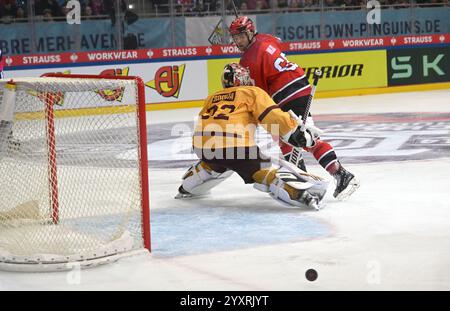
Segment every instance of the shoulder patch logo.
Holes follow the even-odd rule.
[[[275,53],[276,50],[277,49],[270,45],[266,48],[266,52],[267,52],[272,55]]]

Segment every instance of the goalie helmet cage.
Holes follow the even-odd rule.
[[[84,268],[114,261],[121,257],[150,250],[150,221],[148,183],[147,138],[144,82],[138,77],[128,77],[81,75],[48,74],[40,78],[21,78],[0,82],[0,270],[15,271],[53,271],[73,269],[76,265]]]

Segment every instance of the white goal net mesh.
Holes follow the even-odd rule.
[[[85,78],[32,78],[15,80],[14,88],[4,80],[0,80],[0,264],[33,264],[62,263],[100,258],[143,248],[145,244],[144,237],[143,216],[147,207],[143,204],[141,155],[140,116],[138,108],[138,87],[135,80],[116,80]]]

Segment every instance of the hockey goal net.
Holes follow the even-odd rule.
[[[139,77],[114,77],[56,74],[48,77],[15,79],[10,81],[0,80],[0,269],[33,271],[70,269],[74,263],[84,266],[91,266],[111,261],[128,254],[150,248],[150,233],[145,105],[144,85]]]

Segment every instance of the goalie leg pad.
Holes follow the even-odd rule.
[[[316,196],[321,200],[322,200],[326,193],[330,181],[324,179],[321,177],[307,172],[302,170],[293,164],[282,159],[277,159],[280,166],[280,171],[284,171],[292,173],[302,181],[312,183],[312,187],[307,191]]]
[[[206,194],[213,188],[222,182],[233,174],[233,171],[227,171],[220,173],[214,171],[204,162],[200,161],[190,167],[183,177],[183,181],[178,194],[175,198],[187,198]]]
[[[296,176],[291,173],[285,172],[277,172],[275,180],[271,183],[269,188],[271,197],[280,202],[293,206],[312,208],[319,210],[319,198],[312,195],[308,191],[313,185],[312,183],[298,179]]]
[[[321,198],[311,193],[310,190],[315,186],[314,182],[310,182],[300,178],[289,172],[271,168],[273,169],[263,169],[257,172],[252,176],[255,181],[254,188],[261,191],[269,193],[271,197],[280,202],[292,206],[307,207],[316,209],[319,209],[319,202]]]

